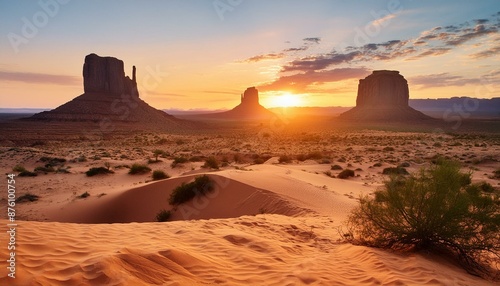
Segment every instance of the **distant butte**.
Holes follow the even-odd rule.
[[[203,115],[201,116],[208,118],[216,119],[239,120],[251,120],[268,119],[275,115],[259,103],[259,95],[258,90],[254,87],[248,87],[245,91],[241,96],[241,103],[232,109],[228,111]]]
[[[405,121],[426,120],[431,118],[414,109],[409,106],[409,90],[407,81],[398,71],[382,70],[377,70],[364,79],[360,79],[355,107],[341,114],[340,119],[359,121]]]
[[[149,129],[170,129],[186,124],[186,121],[178,119],[162,111],[155,109],[139,98],[139,93],[136,78],[136,70],[135,65],[132,70],[132,79],[125,75],[123,61],[113,57],[101,57],[95,54],[90,54],[85,57],[83,68],[83,75],[84,93],[70,101],[50,111],[45,111],[32,116],[27,120],[46,121],[91,122],[95,122],[106,121],[124,123],[137,123]]]

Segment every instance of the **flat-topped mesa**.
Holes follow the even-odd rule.
[[[358,91],[356,101],[356,106],[340,115],[340,119],[344,119],[358,121],[384,121],[388,122],[397,121],[408,121],[430,119],[429,117],[409,106],[409,89],[407,81],[398,71],[382,70],[377,71],[373,71],[373,73],[365,78],[359,80]]]
[[[371,107],[384,106],[386,107],[391,106],[408,106],[409,98],[409,90],[407,81],[403,76],[399,74],[399,71],[380,70],[378,71],[373,71],[373,73],[364,79],[359,80],[358,90],[356,102],[356,106],[362,107],[367,106]]]
[[[132,79],[125,75],[123,61],[113,57],[101,57],[95,54],[90,54],[85,57],[85,61],[83,66],[84,88],[84,93],[104,93],[114,95],[119,95],[126,94],[138,97],[139,96],[137,86],[135,65],[133,68],[132,74]]]
[[[259,105],[258,90],[254,87],[250,87],[245,90],[245,91],[241,96],[241,104],[245,106],[258,105]]]

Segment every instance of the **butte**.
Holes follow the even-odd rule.
[[[414,109],[409,106],[409,89],[407,81],[398,71],[382,70],[377,70],[365,78],[359,80],[358,90],[355,107],[341,114],[339,118],[345,120],[370,122],[395,122],[430,120],[431,118]]]

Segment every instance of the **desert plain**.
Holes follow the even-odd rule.
[[[3,285],[495,285],[495,281],[481,278],[468,273],[451,258],[434,253],[384,250],[346,243],[341,231],[350,212],[358,203],[360,196],[373,194],[388,178],[383,169],[400,166],[411,173],[430,165],[440,156],[460,161],[463,170],[472,172],[473,182],[485,181],[496,187],[500,185],[500,136],[495,128],[478,132],[446,132],[436,128],[416,127],[371,127],[318,119],[307,124],[305,120],[284,120],[282,116],[278,125],[275,121],[210,122],[197,129],[164,132],[118,127],[112,132],[90,135],[82,132],[96,126],[89,123],[66,129],[55,123],[46,123],[3,120],[0,153],[0,169],[4,175],[15,174],[16,197],[26,196],[15,204],[16,279],[14,284],[3,268],[0,280]],[[214,183],[213,190],[173,209],[168,197],[176,187],[205,173]],[[2,232],[7,231],[7,191],[1,195]],[[85,172],[98,167],[108,169],[111,173],[87,176]],[[151,169],[137,174],[128,174],[135,163]],[[158,222],[157,215],[163,210],[172,212],[167,222]],[[343,179],[337,177],[344,169],[353,169],[355,176]],[[168,175],[167,179],[153,180],[152,173],[159,170]],[[37,176],[18,176],[23,168]],[[1,247],[1,257],[9,257],[8,247]],[[9,238],[3,234],[1,244],[7,246]]]

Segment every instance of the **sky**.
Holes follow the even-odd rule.
[[[170,0],[162,1],[32,0],[0,1],[0,108],[54,108],[83,93],[82,67],[85,56],[91,53],[116,57],[124,61],[126,74],[131,76],[133,64],[137,67],[137,80],[141,98],[156,108],[190,110],[229,109],[239,104],[241,94],[248,87],[255,86],[259,89],[260,103],[266,107],[287,106],[355,106],[358,81],[377,69],[398,70],[408,80],[411,98],[442,98],[458,96],[489,98],[500,96],[500,1],[444,1],[388,0],[361,1],[353,0]]]

